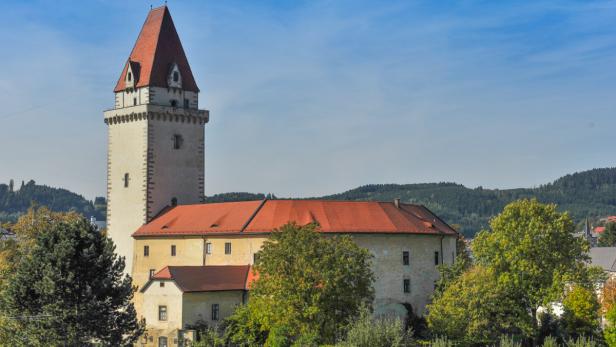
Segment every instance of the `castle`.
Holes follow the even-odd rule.
[[[108,215],[108,234],[116,244],[116,252],[126,258],[126,271],[131,274],[136,287],[135,304],[138,315],[146,320],[147,331],[141,343],[154,346],[170,346],[182,340],[186,327],[200,320],[215,325],[233,312],[234,308],[248,300],[248,286],[254,275],[251,269],[256,253],[272,231],[290,221],[302,224],[317,222],[325,235],[349,234],[358,245],[366,248],[374,255],[373,268],[375,275],[375,312],[405,315],[410,304],[416,314],[422,314],[438,279],[437,264],[452,264],[456,256],[456,231],[423,206],[402,203],[398,200],[387,202],[364,202],[301,200],[272,200],[204,204],[204,128],[209,120],[209,111],[199,109],[199,90],[167,7],[163,6],[150,11],[115,87],[115,107],[103,113],[108,129],[108,175],[107,179]]]

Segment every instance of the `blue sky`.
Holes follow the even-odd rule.
[[[206,127],[206,194],[233,191],[272,192],[280,196],[312,196],[343,191],[363,184],[453,181],[472,187],[525,187],[543,184],[569,172],[616,165],[614,134],[616,127],[616,1],[310,1],[169,1],[169,6],[201,92],[201,106],[211,111],[211,121]],[[162,1],[3,1],[0,12],[0,137],[0,181],[34,179],[39,183],[67,188],[91,198],[105,193],[106,167],[106,130],[101,112],[113,105],[113,88],[151,4],[158,6]]]

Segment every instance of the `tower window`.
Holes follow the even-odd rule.
[[[177,134],[173,136],[173,148],[176,149],[176,150],[181,148],[182,146],[183,141],[183,137],[180,135]]]
[[[189,101],[188,99],[184,99],[184,108],[189,108]]]
[[[439,265],[439,253],[440,252],[436,251],[434,253],[434,261],[435,265]]]
[[[135,107],[137,104],[137,98],[133,98],[133,103]]]
[[[176,245],[171,245],[171,256],[176,256]]]
[[[125,173],[124,176],[124,180],[123,178],[124,183],[124,187],[127,188],[129,185],[129,173]]]
[[[226,244],[225,242],[225,254],[231,254],[231,242],[227,242]]]
[[[128,72],[127,76],[127,80],[130,81],[132,80],[132,73],[130,72]]]
[[[179,78],[179,73],[176,71],[174,71],[173,74],[173,80],[174,82],[178,82]]]
[[[219,318],[219,304],[212,304],[211,320],[213,321],[217,321]]]
[[[403,255],[402,257],[403,261],[403,265],[410,265],[410,260],[409,251],[403,251]]]
[[[151,279],[155,274],[155,269],[150,269],[149,272],[149,278]]]
[[[212,244],[208,242],[207,244],[206,242],[205,253],[208,254],[212,254]]]
[[[403,292],[406,293],[410,293],[410,279],[403,279]]]
[[[177,197],[176,199],[175,197],[171,199],[171,206],[173,207],[177,206]]]
[[[149,256],[149,246],[147,245],[145,245],[143,251],[145,257]]]

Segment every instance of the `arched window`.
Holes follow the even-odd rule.
[[[123,178],[124,183],[124,187],[127,188],[129,185],[129,173],[125,173],[124,176],[124,180]]]
[[[173,74],[173,80],[174,82],[178,82],[179,78],[179,73],[176,71],[174,71]]]

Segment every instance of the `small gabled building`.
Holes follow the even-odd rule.
[[[591,265],[597,266],[603,269],[609,277],[616,278],[616,247],[592,247],[589,253],[591,260]]]
[[[236,307],[246,302],[248,289],[255,276],[250,265],[226,266],[168,266],[155,273],[140,290],[143,296],[143,309],[141,313],[148,327],[147,339],[162,345],[166,342],[158,339],[166,340],[169,346],[169,340],[180,340],[184,337],[183,332],[195,326],[204,324],[210,327],[215,327],[226,317],[232,314]]]

